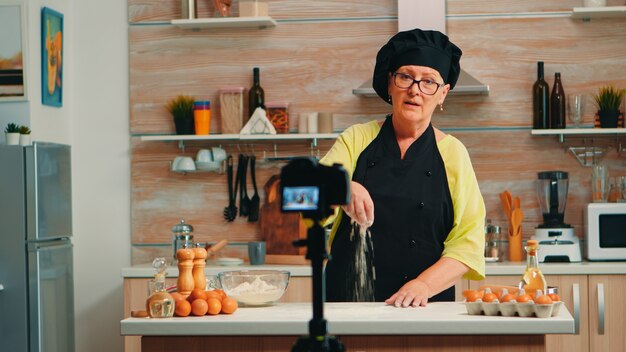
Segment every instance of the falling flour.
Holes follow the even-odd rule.
[[[375,272],[374,263],[374,256],[373,245],[369,228],[360,226],[354,221],[351,227],[350,239],[354,253],[354,259],[349,268],[349,275],[353,276],[355,280],[348,280],[348,293],[352,301],[357,302],[366,302],[375,300],[374,291]]]

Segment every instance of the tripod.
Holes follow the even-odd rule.
[[[336,337],[328,335],[327,321],[323,318],[323,307],[325,299],[325,280],[323,270],[323,260],[329,257],[326,248],[326,240],[324,230],[319,223],[320,219],[314,219],[312,226],[308,228],[306,240],[300,240],[294,241],[294,246],[307,246],[306,258],[311,260],[312,271],[313,307],[313,317],[309,322],[309,336],[304,336],[300,337],[292,348],[291,352],[341,352],[345,351],[343,344]]]

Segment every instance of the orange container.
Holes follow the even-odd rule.
[[[205,135],[209,134],[210,130],[210,122],[211,114],[210,105],[210,101],[199,101],[194,103],[194,112],[195,134],[198,135]]]

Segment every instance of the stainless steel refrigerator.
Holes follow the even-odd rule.
[[[71,153],[70,146],[58,144],[34,142],[30,147],[0,145],[0,351],[59,352],[73,352],[75,347],[74,336],[73,254],[72,235],[71,169]]]

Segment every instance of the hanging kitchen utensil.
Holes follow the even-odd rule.
[[[224,217],[227,221],[231,222],[235,219],[237,214],[236,199],[236,192],[233,187],[234,187],[233,182],[233,162],[232,157],[230,154],[227,159],[227,176],[228,186],[229,202],[228,206],[224,208]]]
[[[251,175],[254,192],[250,202],[250,205],[248,221],[253,222],[258,221],[259,216],[260,198],[258,194],[257,186],[256,181],[256,172],[255,170],[256,158],[253,154],[250,158],[250,163]]]
[[[250,199],[247,194],[247,189],[246,191],[247,185],[246,179],[247,171],[247,166],[249,158],[244,155],[242,161],[243,165],[242,166],[241,182],[240,189],[241,189],[240,194],[240,216],[248,216],[250,209]]]
[[[237,168],[234,185],[234,197],[235,201],[237,199],[238,189],[240,185],[243,169],[243,161],[244,155],[239,153]],[[241,202],[240,200],[239,209],[241,206]],[[237,214],[235,211],[235,218]]]

